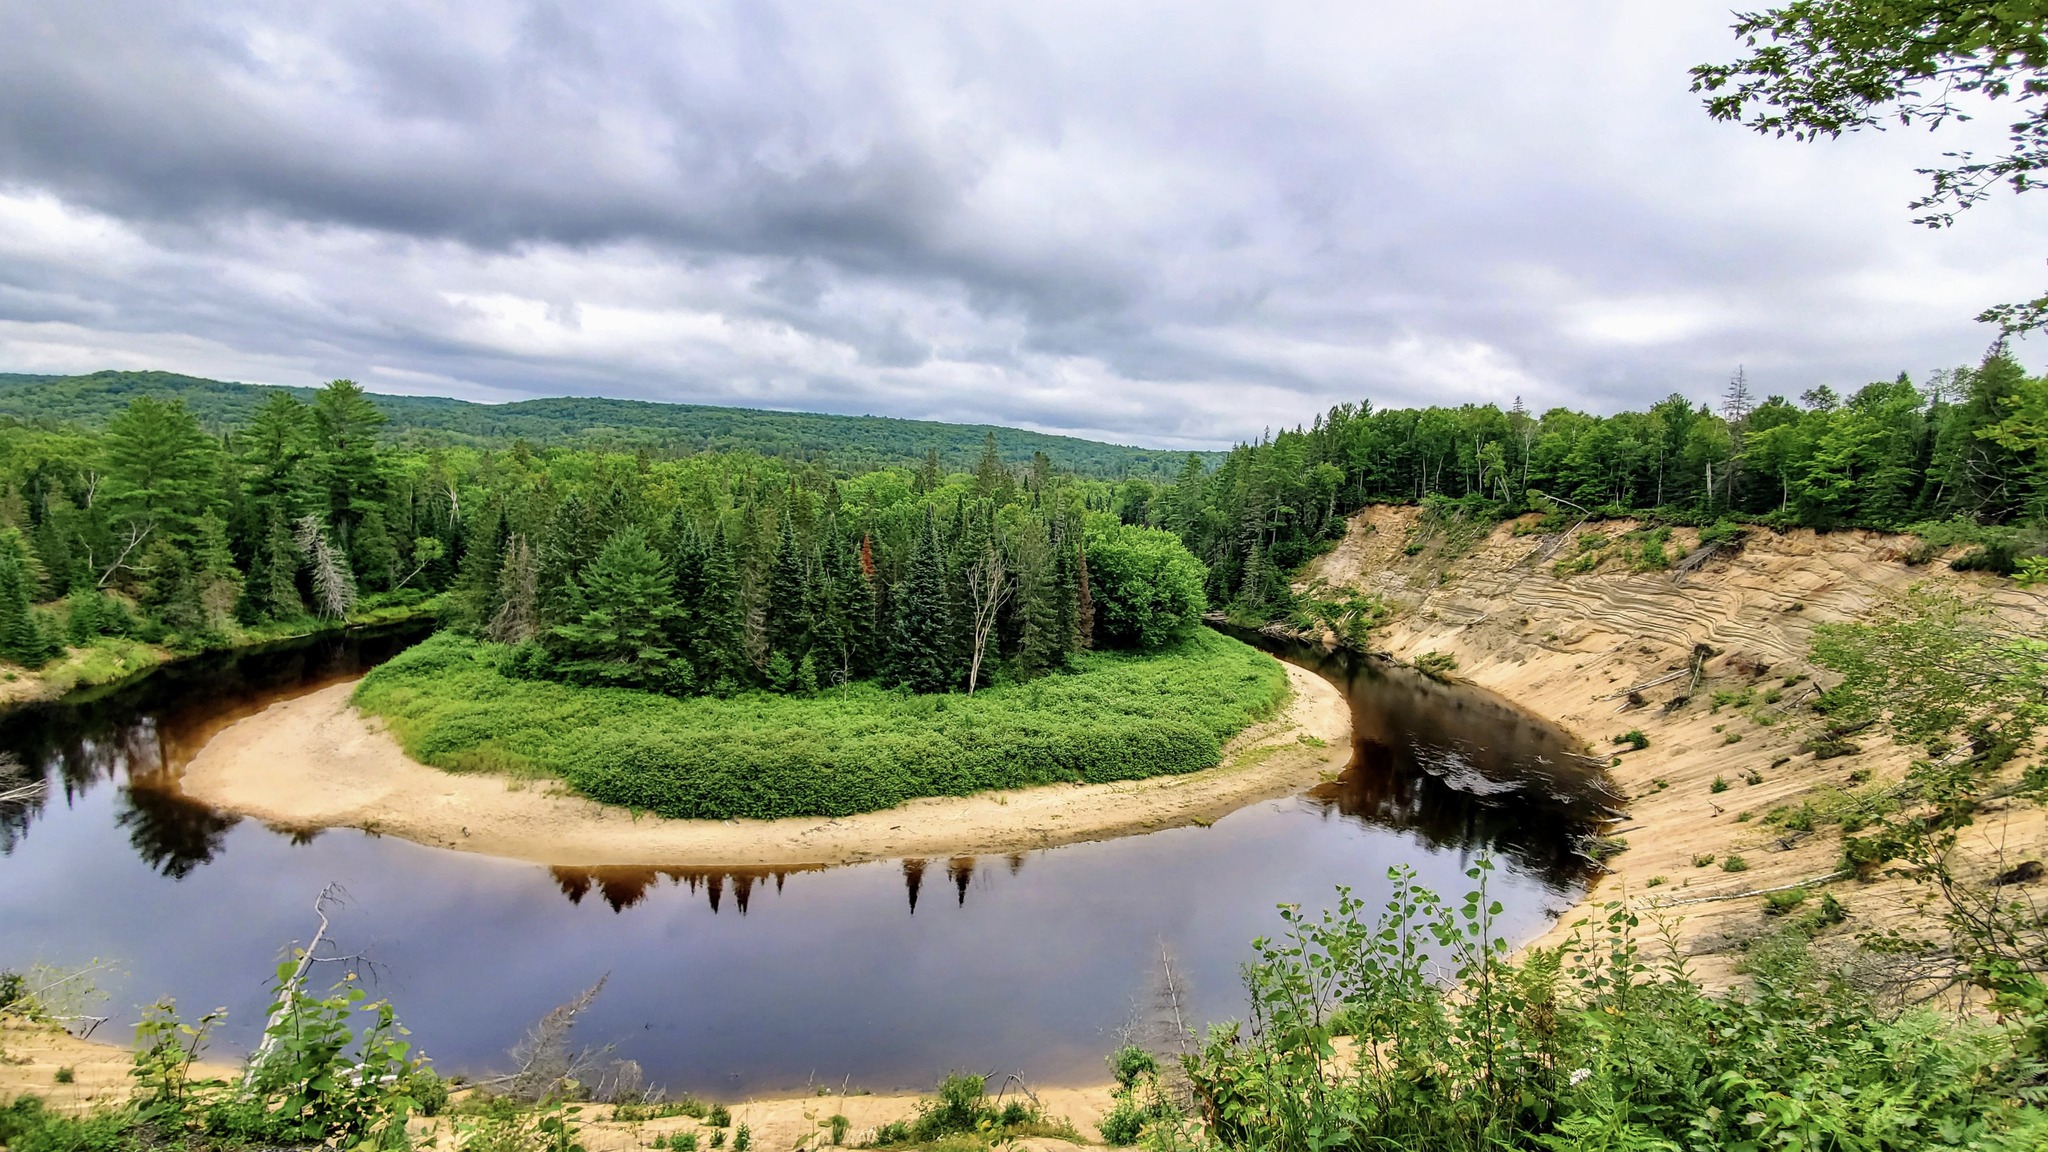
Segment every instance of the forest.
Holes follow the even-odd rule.
[[[1913,530],[1940,544],[1975,544],[1956,564],[2014,573],[2048,549],[2048,385],[1997,348],[1978,365],[1937,374],[1922,388],[1903,376],[1839,396],[1827,387],[1757,401],[1739,372],[1717,408],[1678,397],[1610,416],[1483,405],[1394,410],[1354,403],[1210,461],[1188,453],[1173,480],[1084,476],[1041,451],[1016,464],[990,430],[974,456],[873,464],[874,444],[806,457],[745,451],[661,453],[592,447],[579,437],[432,444],[396,434],[384,399],[342,380],[312,394],[221,384],[209,401],[260,399],[241,422],[213,429],[177,395],[135,394],[102,420],[0,423],[0,655],[30,667],[102,635],[185,648],[213,646],[380,608],[435,613],[454,632],[508,647],[513,675],[693,695],[758,688],[799,693],[869,678],[921,692],[962,691],[1057,670],[1091,647],[1160,649],[1187,635],[1211,606],[1256,621],[1290,610],[1289,572],[1341,535],[1346,515],[1369,502],[1423,503],[1439,516],[1486,522],[1534,510],[1552,521],[1633,514],[1666,523],[1758,522],[1786,528]],[[58,407],[84,393],[46,384],[10,393]]]
[[[1185,453],[1123,446],[1008,427],[587,397],[557,397],[491,405],[439,397],[373,395],[373,401],[388,419],[379,429],[379,440],[395,446],[509,447],[522,438],[533,444],[649,454],[664,458],[713,451],[738,451],[803,460],[826,456],[840,467],[865,468],[893,464],[915,465],[932,451],[953,467],[970,467],[991,434],[1005,463],[1023,467],[1040,451],[1059,469],[1097,478],[1172,477],[1184,462]],[[157,371],[104,371],[75,376],[0,373],[0,415],[46,426],[102,427],[138,395],[180,400],[210,434],[224,434],[246,425],[272,394],[282,391],[309,403],[317,390],[240,384]],[[1221,453],[1202,453],[1204,459],[1221,459]]]
[[[1559,408],[1533,415],[1519,404],[1377,410],[1370,402],[1338,405],[1312,423],[1236,449],[1213,470],[1191,460],[1171,485],[1130,480],[1118,489],[1116,507],[1123,519],[1168,527],[1208,566],[1210,602],[1256,619],[1282,615],[1288,601],[1287,573],[1343,535],[1345,515],[1371,502],[1423,504],[1442,516],[1490,522],[1536,511],[1560,527],[1582,518],[1639,516],[1666,524],[1758,523],[1781,528],[1916,530],[1932,543],[1977,545],[1957,563],[2008,574],[2048,549],[2048,381],[2033,378],[2000,346],[1975,365],[1936,374],[1920,387],[1903,375],[1841,395],[1823,384],[1803,392],[1796,403],[1776,394],[1757,400],[1739,371],[1717,407],[1674,395],[1643,410],[1600,416]]]
[[[180,401],[137,396],[98,432],[17,426],[0,431],[8,486],[0,551],[0,653],[29,666],[103,634],[183,647],[218,645],[245,631],[431,599],[452,631],[507,646],[516,675],[688,695],[758,688],[797,693],[875,677],[922,692],[977,689],[998,675],[1026,678],[1060,668],[1087,647],[1163,649],[1195,629],[1204,610],[1202,569],[1171,534],[1109,516],[1110,486],[1056,472],[1044,456],[1015,472],[1002,462],[991,434],[974,472],[947,473],[932,452],[919,467],[846,470],[745,453],[707,453],[671,460],[583,449],[395,448],[378,441],[385,414],[352,382],[336,381],[307,403],[273,392],[246,425],[216,439]]]

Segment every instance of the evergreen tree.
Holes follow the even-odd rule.
[[[252,570],[249,588],[263,616],[274,621],[302,616],[306,610],[298,585],[298,575],[303,559],[297,547],[291,520],[279,509],[269,515],[259,553],[261,568]]]
[[[232,621],[234,610],[243,592],[243,576],[235,566],[224,521],[211,515],[200,518],[191,558],[192,594],[197,603],[199,629],[210,634],[222,634]]]
[[[362,518],[383,499],[384,484],[374,436],[387,419],[356,382],[338,378],[317,393],[311,411],[316,444],[313,470],[326,495],[325,513],[343,549],[353,548],[355,531]]]
[[[382,508],[372,507],[365,512],[356,530],[350,551],[356,574],[364,586],[374,591],[389,591],[400,577],[398,570],[400,559],[398,550],[387,528]]]
[[[523,535],[513,534],[508,541],[501,566],[496,609],[486,630],[487,637],[497,643],[517,645],[533,641],[540,629],[538,586],[538,564],[533,551]]]
[[[162,401],[139,395],[109,423],[101,443],[106,476],[102,501],[116,529],[118,553],[108,562],[118,568],[133,569],[133,560],[157,537],[183,543],[192,539],[197,523],[217,494],[217,448],[180,401]]]
[[[1070,637],[1061,630],[1059,573],[1044,521],[1034,518],[1025,525],[1015,540],[1018,569],[1016,615],[1019,623],[1016,662],[1019,672],[1030,678],[1064,666],[1070,647]]]
[[[891,676],[898,683],[922,693],[947,691],[958,681],[960,670],[951,647],[955,632],[951,625],[952,610],[947,584],[946,559],[935,516],[927,509],[923,528],[903,578],[894,591],[891,660]]]
[[[484,524],[464,555],[452,595],[452,620],[456,627],[472,634],[483,634],[499,610],[504,558],[509,532],[502,505],[494,501],[483,511]]]
[[[690,668],[672,644],[668,632],[674,593],[667,561],[648,544],[644,532],[635,526],[617,532],[579,576],[573,587],[569,618],[552,627],[549,644],[561,673],[581,682],[673,691],[689,688]]]
[[[19,554],[15,548],[0,543],[0,657],[29,668],[38,668],[50,659],[52,646],[39,627],[31,611],[26,577]]]
[[[799,538],[790,514],[784,510],[764,602],[764,636],[771,653],[785,653],[792,665],[808,650],[815,617],[816,599],[812,577],[813,565],[807,562],[805,543]]]
[[[721,521],[705,552],[703,564],[703,591],[694,608],[696,617],[695,646],[688,654],[702,688],[723,695],[739,689],[746,679],[747,662],[744,655],[744,623],[739,574],[733,549]]]

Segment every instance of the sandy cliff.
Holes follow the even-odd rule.
[[[1628,522],[1587,523],[1566,538],[1516,534],[1508,523],[1468,544],[1416,533],[1419,509],[1378,506],[1358,512],[1340,546],[1313,562],[1304,576],[1384,596],[1396,612],[1372,643],[1405,660],[1433,650],[1457,657],[1457,674],[1568,726],[1598,754],[1622,753],[1612,776],[1630,800],[1628,817],[1611,831],[1628,843],[1578,912],[1618,897],[1683,916],[1680,937],[1711,974],[1726,971],[1736,944],[1766,925],[1762,896],[1728,897],[1826,876],[1837,871],[1841,843],[1832,832],[1794,833],[1761,822],[1765,812],[1826,786],[1853,787],[1852,772],[1880,780],[1904,773],[1911,754],[1880,737],[1860,735],[1861,754],[1822,760],[1799,747],[1815,730],[1805,699],[1818,673],[1805,659],[1816,623],[1855,619],[1920,583],[1935,583],[1989,599],[2013,624],[2048,634],[2048,597],[2017,589],[2007,580],[1905,562],[1912,540],[1870,532],[1752,531],[1739,548],[1720,552],[1689,572],[1632,571],[1620,545],[1582,552],[1580,538],[1595,533],[1613,541],[1638,525]],[[1851,914],[1841,933],[1909,920],[1929,893],[1906,882],[1840,880],[1830,887]],[[2016,806],[1987,814],[1971,832],[1984,862],[1995,854],[2011,861],[2048,857],[2048,830],[2037,807]],[[1694,550],[1698,533],[1677,528],[1665,547],[1674,559]],[[1617,748],[1610,739],[1634,728],[1651,741],[1641,752]],[[1696,644],[1712,649],[1695,692],[1691,672]],[[1557,561],[1596,556],[1583,573],[1558,575]],[[1643,703],[1631,707],[1626,690],[1676,673],[1680,676],[1636,693]],[[1750,865],[1745,872],[1721,869],[1731,853]],[[1559,940],[1578,914],[1567,916],[1545,942]]]

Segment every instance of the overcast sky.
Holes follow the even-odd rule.
[[[1725,3],[1119,3],[1107,0],[653,3],[0,0],[0,371],[154,368],[278,384],[351,376],[373,390],[495,399],[584,394],[1007,423],[1149,445],[1219,447],[1348,401],[1637,407],[1674,391],[1708,399],[1742,363],[1760,392],[1789,394],[1976,360],[1993,334],[1970,318],[1985,306],[2048,291],[2048,214],[2004,196],[1940,233],[1909,224],[1915,173],[1962,138],[1905,131],[1805,146],[1710,122],[1688,89],[1687,65],[1734,56]]]

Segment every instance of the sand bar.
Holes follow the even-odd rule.
[[[916,801],[888,810],[849,817],[726,821],[672,820],[607,806],[573,795],[558,783],[446,772],[411,760],[391,736],[348,704],[353,681],[280,702],[224,728],[188,763],[178,784],[183,794],[211,806],[289,828],[355,827],[435,846],[561,866],[761,866],[831,865],[903,857],[999,854],[1209,822],[1253,802],[1296,792],[1343,768],[1350,756],[1349,706],[1335,686],[1306,669],[1286,665],[1293,696],[1280,716],[1245,731],[1228,744],[1222,765],[1202,772],[1106,784],[1049,786]]]

